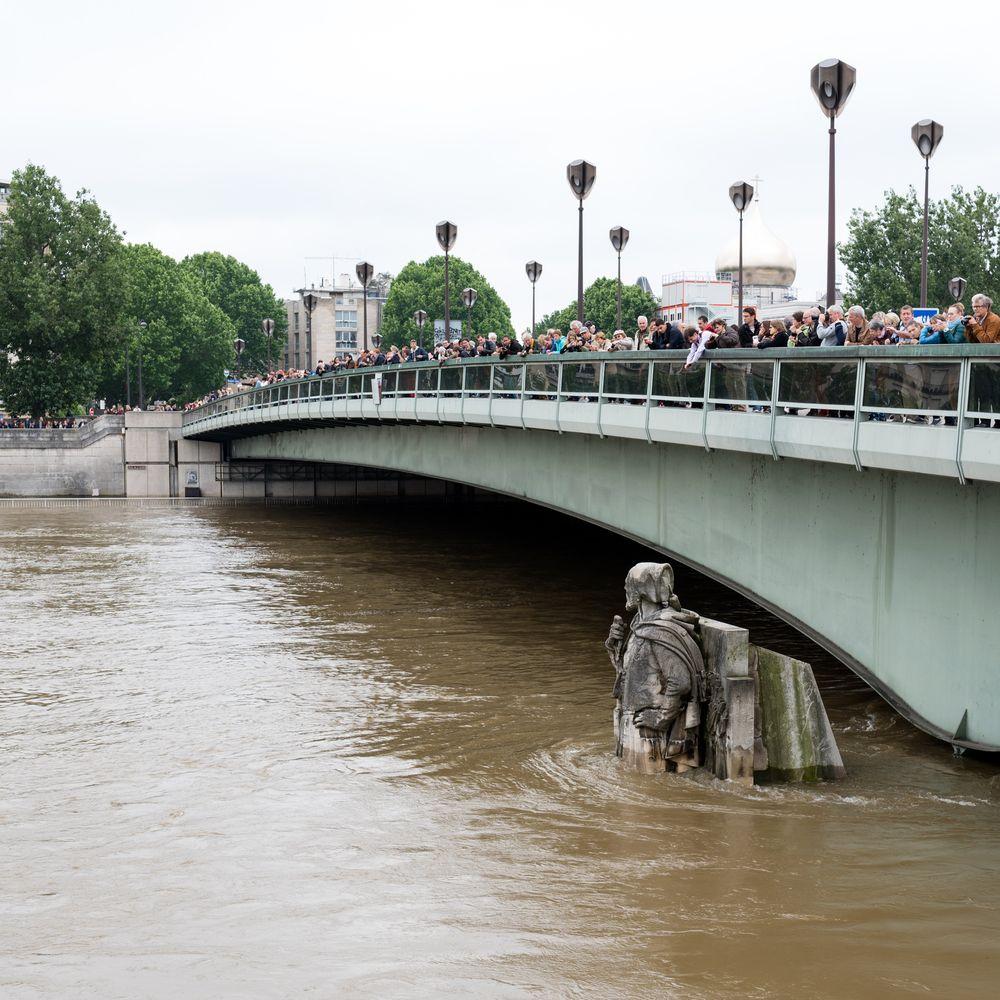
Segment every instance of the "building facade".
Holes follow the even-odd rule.
[[[0,180],[0,215],[6,214],[7,210],[7,204],[10,188],[10,182],[8,181]]]
[[[284,354],[284,368],[313,370],[318,362],[356,354],[374,346],[374,336],[380,332],[382,314],[388,288],[369,286],[367,301],[361,284],[343,273],[334,284],[324,279],[318,285],[297,289],[294,298],[285,299],[287,322],[287,338]],[[305,304],[307,294],[315,296],[315,305],[310,316]],[[364,312],[367,308],[367,343],[364,338]]]

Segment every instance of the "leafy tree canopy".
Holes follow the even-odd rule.
[[[107,372],[104,388],[106,397],[115,400],[123,398],[126,340],[131,354],[134,400],[137,383],[137,364],[141,354],[145,402],[157,399],[185,401],[198,397],[221,383],[224,369],[233,366],[235,359],[233,345],[236,329],[227,315],[206,296],[201,279],[173,259],[149,244],[127,246],[123,252],[126,294],[124,335],[121,346]],[[142,320],[147,324],[145,330],[139,326]]]
[[[610,336],[616,328],[616,305],[617,279],[603,276],[594,281],[584,292],[584,320],[593,322],[598,329]],[[622,285],[622,327],[627,333],[636,331],[638,316],[644,315],[651,319],[657,315],[660,305],[656,298],[636,285]],[[552,327],[567,332],[570,323],[577,318],[576,300],[562,309],[547,315],[536,323],[536,334]]]
[[[433,257],[422,263],[410,261],[393,280],[383,313],[382,334],[385,344],[401,344],[419,336],[413,314],[422,308],[428,316],[424,330],[424,344],[432,343],[434,320],[444,320],[444,255]],[[477,335],[495,331],[500,336],[513,335],[509,307],[490,284],[472,265],[457,257],[449,256],[449,295],[452,323],[462,320],[463,335],[470,335],[465,323],[466,311],[460,294],[465,287],[475,288],[478,294],[472,313],[472,334]]]
[[[923,205],[914,188],[903,194],[887,190],[884,203],[873,210],[854,209],[848,224],[849,239],[839,247],[840,259],[849,271],[844,300],[849,304],[858,303],[869,309],[897,309],[904,304],[919,304]],[[928,251],[928,305],[943,307],[952,301],[947,284],[952,277],[961,276],[969,283],[965,301],[979,291],[1000,302],[1000,197],[978,188],[970,192],[955,186],[948,197],[930,203]]]
[[[257,370],[266,370],[270,347],[272,357],[279,356],[285,340],[287,321],[284,304],[275,294],[271,286],[264,284],[256,271],[234,257],[217,252],[205,252],[186,257],[179,266],[199,282],[205,296],[227,316],[234,328],[234,335],[243,339],[247,344],[243,357],[245,366]],[[267,318],[273,319],[275,324],[273,342],[269,345],[260,325]]]
[[[37,165],[29,165],[12,176],[6,217],[0,217],[0,395],[9,411],[37,416],[68,413],[93,398],[103,365],[116,349],[124,306],[122,238],[107,215],[84,190],[71,199],[64,194],[58,180]]]

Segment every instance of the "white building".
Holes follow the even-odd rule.
[[[0,180],[0,215],[6,214],[7,210],[7,204],[10,188],[10,182],[8,181]]]

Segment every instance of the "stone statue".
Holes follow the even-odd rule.
[[[615,716],[617,754],[650,771],[683,770],[700,764],[698,737],[701,704],[705,696],[705,661],[697,638],[698,614],[683,609],[673,590],[674,574],[669,564],[639,563],[630,570],[625,582],[626,610],[635,613],[627,629],[621,616],[615,616],[605,645],[617,674],[613,693],[617,701]]]

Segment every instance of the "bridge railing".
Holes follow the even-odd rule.
[[[947,439],[938,434],[931,449],[938,455],[952,451],[952,467],[963,481],[961,442],[967,428],[987,429],[1000,422],[1000,344],[920,347],[757,350],[721,350],[707,353],[699,363],[687,369],[681,352],[596,353],[489,360],[481,359],[386,366],[288,381],[236,393],[188,412],[183,420],[186,434],[249,422],[322,419],[466,422],[577,431],[690,442],[693,434],[709,449],[715,433],[737,448],[743,436],[760,444],[750,448],[781,457],[777,422],[839,419],[838,440],[848,432],[851,460],[861,469],[870,425],[893,423],[917,428],[933,424],[949,429]],[[660,433],[666,422],[677,426],[687,437]],[[919,453],[917,443],[905,447]]]

